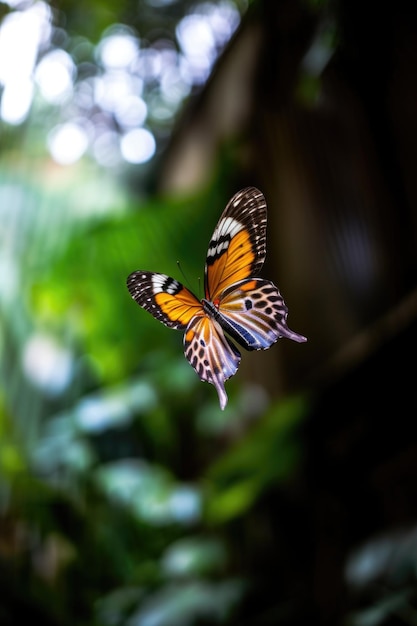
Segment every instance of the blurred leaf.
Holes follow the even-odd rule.
[[[417,623],[415,619],[417,615],[413,609],[409,606],[409,599],[411,595],[411,590],[405,590],[397,593],[389,593],[372,606],[360,611],[353,615],[348,616],[346,622],[347,626],[378,626],[382,624],[387,624],[386,620],[391,617],[404,615],[405,620],[401,619],[398,623],[409,624],[413,624]],[[407,617],[409,614],[410,620]]]
[[[210,573],[222,571],[226,563],[226,550],[219,540],[202,536],[193,537],[180,539],[169,546],[162,557],[162,569],[166,576],[172,578],[179,578],[197,576],[201,576]]]
[[[138,604],[140,600],[144,597],[145,591],[140,587],[122,587],[114,590],[105,596],[99,599],[96,603],[95,610],[97,617],[99,623],[105,626],[113,626],[116,624],[124,624],[129,615]]]
[[[294,396],[275,404],[253,430],[229,452],[213,465],[207,473],[207,487],[209,496],[207,503],[207,518],[214,523],[225,522],[246,512],[260,494],[272,484],[285,480],[296,467],[301,451],[296,429],[307,413],[308,403],[306,397]]]
[[[114,501],[123,504],[130,512],[139,519],[156,527],[169,525],[177,523],[186,525],[198,523],[201,517],[201,497],[198,488],[182,484],[176,484],[168,469],[135,460],[123,459],[125,460],[100,466],[95,475],[98,486]]]
[[[126,288],[126,275],[137,269],[149,269],[176,276],[180,274],[175,262],[180,259],[185,273],[194,268],[194,277],[201,276],[204,268],[203,261],[211,231],[201,226],[216,219],[202,207],[197,208],[201,198],[174,200],[167,199],[149,201],[138,208],[136,213],[131,212],[116,219],[107,218],[78,225],[75,236],[70,236],[56,261],[49,265],[30,287],[34,311],[41,325],[50,326],[58,321],[83,344],[94,363],[99,378],[114,382],[139,365],[145,354],[163,344],[165,353],[170,349],[182,351],[181,335],[163,327],[133,302]]]
[[[240,598],[244,587],[241,581],[232,580],[224,582],[216,582],[210,583],[199,581],[167,585],[158,592],[150,596],[130,618],[127,622],[128,626],[142,626],[147,623],[156,626],[186,626],[204,621],[221,623],[227,618]]]

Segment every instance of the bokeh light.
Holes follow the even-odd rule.
[[[87,134],[85,130],[81,125],[74,122],[68,122],[52,129],[48,136],[48,144],[50,152],[53,158],[58,164],[65,165],[69,165],[74,163],[79,160],[86,151],[89,143]]]
[[[1,118],[8,123],[12,125],[17,125],[21,123],[27,118],[32,102],[34,89],[32,80],[26,77],[22,77],[19,81],[9,82],[4,86],[0,109]]]
[[[127,132],[121,139],[120,148],[121,146],[121,154],[127,162],[135,164],[144,163],[150,160],[155,153],[156,145],[155,138],[149,130],[143,128],[139,128]]]
[[[111,34],[114,29],[108,35],[103,38],[98,47],[98,55],[103,65],[108,69],[119,69],[128,68],[134,61],[138,54],[138,40],[130,34],[128,30],[123,27],[119,27],[115,33]]]
[[[74,63],[70,55],[63,50],[57,49],[51,51],[41,59],[36,69],[35,76],[36,81],[44,98],[51,103],[59,104],[72,94],[75,69]]]
[[[27,376],[33,384],[40,388],[46,393],[53,396],[63,392],[67,387],[72,379],[73,367],[73,359],[71,354],[68,349],[61,346],[54,338],[44,334],[34,334],[28,339],[23,352],[23,368]]]
[[[104,167],[115,167],[123,161],[139,165],[152,159],[157,149],[156,137],[166,137],[166,131],[187,97],[206,80],[218,55],[237,27],[240,16],[235,4],[229,0],[196,3],[179,21],[175,32],[145,42],[133,28],[124,24],[115,24],[104,30],[96,47],[85,38],[72,40],[54,20],[57,16],[44,1],[35,0],[28,3],[7,2],[16,9],[2,19],[0,30],[0,84],[1,88],[0,115],[3,122],[15,126],[24,122],[30,114],[38,90],[47,106],[54,106],[60,123],[56,128],[45,128],[46,144],[52,158],[61,165],[72,165],[86,153]],[[147,3],[155,9],[173,4],[173,0],[152,0]],[[162,127],[164,132],[158,134],[157,127]]]

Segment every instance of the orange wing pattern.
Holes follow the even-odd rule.
[[[225,381],[236,373],[241,359],[240,353],[231,341],[225,336],[220,324],[208,316],[195,317],[190,323],[184,335],[184,346],[185,356],[197,373],[201,380],[213,384],[217,390],[222,411],[227,403],[227,396],[224,385]]]
[[[248,350],[265,350],[283,336],[298,342],[304,342],[307,338],[290,330],[286,322],[288,310],[278,289],[273,283],[256,277],[263,265],[266,253],[266,228],[267,218],[265,198],[261,192],[252,186],[236,193],[227,205],[218,222],[209,245],[205,269],[205,297],[201,302],[178,281],[163,274],[144,271],[133,272],[127,279],[127,285],[132,298],[142,307],[167,326],[175,329],[184,330],[184,348],[185,356],[202,381],[207,381],[216,387],[221,408],[225,408],[227,400],[224,382],[236,373],[241,359],[240,352],[225,333]]]
[[[209,245],[205,270],[205,290],[206,298],[211,301],[216,301],[225,289],[234,283],[257,274],[263,266],[266,253],[266,229],[267,221],[266,202],[262,193],[254,187],[248,187],[235,194],[227,205],[218,222]]]
[[[193,294],[179,282],[167,275],[144,271],[135,271],[127,278],[127,287],[133,299],[143,308],[168,327],[180,330],[185,330],[191,320],[196,316],[200,316],[204,314],[201,304]]]

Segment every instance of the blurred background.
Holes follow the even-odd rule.
[[[46,626],[294,626],[310,624],[353,626],[417,625],[417,466],[415,349],[417,329],[417,20],[411,3],[362,0],[64,0],[4,0],[0,4],[0,624],[8,626],[35,620]],[[180,279],[178,260],[192,290],[200,292],[207,246],[218,217],[232,195],[247,184],[261,188],[268,202],[268,253],[263,276],[277,283],[289,308],[289,327],[309,338],[304,346],[283,339],[265,353],[244,353],[238,374],[227,383],[229,406],[221,412],[214,387],[201,383],[183,355],[181,334],[165,328],[131,301],[125,277],[137,268],[163,272]]]

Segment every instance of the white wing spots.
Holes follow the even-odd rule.
[[[219,255],[229,247],[230,241],[236,234],[245,227],[238,221],[231,217],[227,217],[220,220],[214,232],[210,246],[206,257],[213,257]]]
[[[170,294],[170,295],[174,295],[178,289],[179,284],[177,281],[171,280],[165,287],[166,292]]]
[[[215,246],[209,249],[208,256],[220,255],[222,252],[227,250],[229,246],[229,240],[225,240],[221,242],[220,242]]]
[[[154,274],[152,277],[152,287],[153,293],[158,293],[162,291],[163,291],[163,286],[167,278],[163,275],[158,274]]]
[[[180,285],[177,281],[162,274],[154,274],[152,277],[152,282],[153,294],[164,292],[173,295],[179,290]]]
[[[243,229],[243,225],[238,221],[231,217],[226,217],[221,220],[218,226],[218,230],[220,231],[220,234],[229,235],[232,239],[239,231]]]

